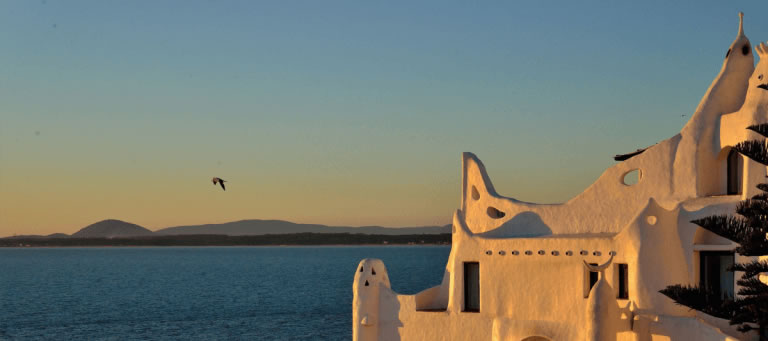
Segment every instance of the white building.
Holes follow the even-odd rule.
[[[533,204],[502,196],[496,193],[483,163],[472,153],[463,153],[462,205],[453,215],[452,248],[441,284],[414,295],[400,295],[392,291],[384,263],[375,259],[362,260],[356,272],[353,287],[353,340],[756,340],[756,335],[739,333],[725,321],[677,305],[658,291],[672,284],[698,284],[733,295],[738,274],[725,271],[726,265],[746,258],[733,254],[734,243],[692,224],[692,220],[715,214],[733,213],[736,203],[757,193],[756,184],[766,181],[766,167],[730,150],[737,142],[762,137],[744,128],[750,125],[768,122],[768,48],[762,43],[755,49],[761,59],[755,68],[752,47],[740,24],[738,36],[731,45],[721,70],[682,132],[608,168],[594,184],[564,204]],[[637,182],[627,181],[634,173]]]

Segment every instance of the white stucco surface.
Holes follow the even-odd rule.
[[[720,70],[688,122],[678,134],[646,149],[643,153],[612,166],[579,195],[562,204],[537,204],[524,202],[498,194],[483,163],[472,153],[462,154],[462,194],[460,208],[453,213],[452,247],[441,284],[414,295],[399,295],[391,290],[386,269],[381,260],[367,259],[360,262],[353,284],[353,336],[357,340],[755,340],[755,335],[739,333],[725,321],[676,305],[658,291],[672,284],[699,284],[699,252],[732,250],[735,244],[698,227],[690,221],[715,214],[732,213],[737,202],[755,193],[755,185],[765,181],[766,167],[746,158],[738,158],[740,173],[729,175],[740,182],[738,193],[728,195],[728,151],[738,142],[759,136],[745,128],[749,125],[768,122],[768,88],[759,87],[768,82],[768,47],[761,43],[755,50],[761,59],[755,68],[753,53],[740,21],[738,33]],[[479,311],[465,311],[464,265],[469,262],[479,263]],[[619,266],[626,266],[627,298],[619,298]],[[639,182],[630,185],[623,183],[625,174],[638,170]],[[590,289],[590,270],[599,273],[596,283]]]

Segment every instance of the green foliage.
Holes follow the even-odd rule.
[[[768,271],[768,261],[761,261],[755,260],[748,263],[739,263],[732,266],[728,271],[744,271],[743,275],[737,283],[741,287],[735,300],[726,303],[718,302],[715,295],[696,287],[685,287],[678,285],[670,286],[660,292],[673,299],[678,303],[714,316],[729,319],[731,324],[739,325],[738,330],[745,332],[755,329],[762,334],[761,340],[766,340],[765,332],[768,325],[768,286],[759,279],[760,274]],[[760,256],[768,254],[768,202],[766,192],[768,184],[761,184],[756,187],[764,192],[738,204],[736,210],[739,216],[718,215],[706,217],[691,222],[716,234],[738,243],[735,252],[745,256]]]
[[[723,300],[719,294],[697,286],[672,285],[667,287],[659,292],[674,300],[678,304],[683,305],[695,310],[701,311],[713,316],[725,319],[730,319],[734,314],[732,305],[733,301],[729,300]]]
[[[734,251],[742,255],[749,256],[756,256],[768,254],[768,242],[765,238],[765,225],[753,225],[749,223],[755,221],[760,222],[760,220],[751,219],[743,217],[737,217],[725,215],[717,215],[691,221],[695,224],[716,234],[725,238],[736,242],[740,244]]]
[[[758,298],[761,294],[768,293],[768,286],[764,283],[756,276],[748,277],[744,276],[738,282],[739,285],[743,287],[738,292],[739,295],[750,296],[754,296],[754,298]]]
[[[748,263],[738,263],[730,267],[729,271],[740,271],[744,273],[737,282],[740,288],[735,299],[727,302],[719,299],[718,295],[697,287],[675,285],[669,286],[659,292],[673,299],[677,303],[714,316],[729,319],[731,325],[738,325],[738,330],[745,332],[756,329],[762,341],[768,340],[768,286],[759,279],[760,274],[768,272],[768,261],[754,260]],[[736,209],[737,216],[717,215],[695,220],[691,222],[740,245],[734,251],[745,256],[759,256],[768,255],[768,184],[760,184],[756,187],[763,192],[739,203]],[[759,163],[768,165],[768,147],[764,140],[752,140],[737,144],[733,149]],[[768,137],[768,124],[761,124],[747,128]]]
[[[755,140],[750,141],[742,142],[733,147],[735,148],[733,149],[744,155],[755,161],[768,166],[768,149],[766,146],[765,141]]]
[[[744,272],[744,277],[752,277],[757,275],[761,272],[768,272],[768,260],[758,261],[760,260],[754,260],[749,263],[737,263],[732,266],[728,271],[740,271]]]
[[[768,137],[768,124],[761,124],[757,125],[749,126],[747,129],[754,131],[766,137]]]
[[[762,183],[757,185],[757,188],[764,192],[767,192],[768,192],[768,184],[764,183]],[[762,193],[764,194],[766,193]]]
[[[743,201],[739,203],[736,209],[736,213],[737,213],[748,219],[758,219],[756,220],[749,220],[759,223],[765,222],[764,216],[766,211],[768,213],[768,203],[764,199],[754,198]]]

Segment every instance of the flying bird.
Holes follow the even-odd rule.
[[[224,191],[225,190],[226,190],[224,183],[226,181],[222,179],[217,177],[215,177],[211,179],[213,180],[212,181],[215,186],[218,182]]]

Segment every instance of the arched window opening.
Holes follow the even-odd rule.
[[[727,195],[734,195],[741,194],[741,185],[743,170],[743,161],[742,157],[738,152],[734,150],[730,150],[727,159]]]

